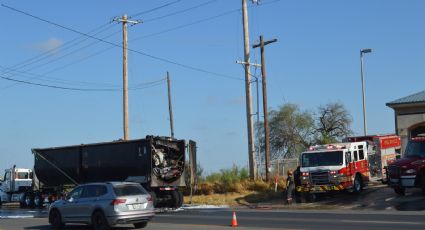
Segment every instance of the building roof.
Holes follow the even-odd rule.
[[[421,103],[425,103],[425,90],[402,98],[386,103],[386,105],[390,107],[391,107],[399,105],[412,104]]]

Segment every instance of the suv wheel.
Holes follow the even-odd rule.
[[[133,224],[136,229],[145,228],[147,226],[148,222],[138,222],[140,223],[135,223]]]
[[[404,196],[405,194],[405,188],[403,187],[394,187],[394,189],[395,193],[401,196]]]
[[[96,211],[92,216],[92,223],[93,229],[98,230],[109,230],[110,228],[109,224],[103,213],[100,211]]]
[[[55,229],[59,229],[63,228],[64,225],[61,219],[61,215],[59,211],[57,209],[53,209],[49,214],[49,222],[52,226]]]

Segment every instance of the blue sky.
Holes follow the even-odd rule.
[[[129,51],[129,86],[143,88],[129,92],[130,114],[130,138],[142,138],[148,135],[170,135],[166,83],[148,84],[164,78],[167,70],[172,78],[173,107],[176,138],[196,140],[198,144],[198,159],[207,173],[234,165],[247,166],[247,130],[246,132],[244,69],[234,61],[243,57],[242,21],[239,0],[212,0],[100,1],[17,1],[5,0],[1,3],[85,33],[101,27],[95,36],[113,43],[121,43],[121,25],[109,22],[116,16],[141,14],[134,18],[146,22],[129,28],[129,48],[170,61],[219,74],[215,75],[197,71]],[[423,29],[425,2],[420,0],[354,1],[326,0],[322,1],[310,0],[262,0],[260,6],[249,4],[250,41],[257,44],[260,33],[268,40],[276,37],[279,41],[266,47],[269,107],[274,109],[285,103],[294,103],[306,110],[315,110],[318,106],[333,102],[342,102],[353,116],[353,130],[359,135],[363,133],[359,52],[360,48],[373,48],[373,53],[365,55],[365,75],[368,127],[368,133],[394,133],[393,111],[384,104],[388,102],[424,90],[425,33]],[[12,82],[0,78],[0,106],[2,110],[0,122],[1,155],[0,170],[11,166],[32,167],[33,159],[30,149],[36,147],[47,147],[116,140],[122,137],[122,93],[118,91],[107,92],[91,91],[87,92],[56,89]],[[4,77],[46,85],[76,88],[120,88],[122,83],[122,50],[118,48],[27,16],[0,6],[0,73]],[[45,59],[23,66],[16,65],[56,47]],[[251,62],[259,62],[259,50],[251,50]],[[169,3],[167,7],[145,12]],[[252,89],[255,109],[255,88]],[[14,68],[14,72],[8,73],[8,68]]]

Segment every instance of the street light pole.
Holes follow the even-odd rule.
[[[364,136],[367,136],[367,128],[366,111],[366,106],[365,89],[364,81],[363,66],[363,54],[367,53],[371,53],[372,51],[372,49],[368,48],[366,49],[361,49],[360,52],[361,71],[362,92],[363,106],[363,114],[364,132]]]

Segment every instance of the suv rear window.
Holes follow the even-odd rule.
[[[118,196],[127,196],[136,195],[147,194],[146,190],[140,185],[119,185],[113,187],[114,193]]]

